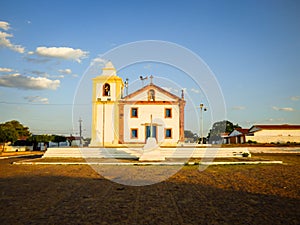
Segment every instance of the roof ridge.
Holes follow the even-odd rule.
[[[179,100],[180,100],[182,99],[178,96],[158,86],[152,83],[151,83],[147,85],[146,85],[143,87],[124,97],[125,101],[127,99],[129,99],[148,89],[150,90],[152,86],[155,90],[156,89],[165,94],[169,97]]]

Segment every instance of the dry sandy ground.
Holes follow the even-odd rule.
[[[197,166],[185,166],[177,173],[165,181],[153,185],[136,187],[118,184],[104,178],[87,165],[12,165],[11,162],[23,159],[0,159],[0,212],[1,224],[300,224],[300,155],[269,155],[263,156],[259,157],[274,160],[282,160],[285,164],[259,165],[239,165],[211,166],[200,172]],[[153,171],[159,170],[159,167],[152,167]]]

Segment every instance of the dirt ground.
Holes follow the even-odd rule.
[[[153,185],[136,187],[122,185],[103,178],[88,165],[13,165],[12,162],[25,159],[24,158],[0,159],[0,212],[1,224],[300,224],[300,155],[259,155],[260,158],[272,160],[282,160],[284,164],[211,166],[201,172],[197,166],[186,166],[167,180]]]

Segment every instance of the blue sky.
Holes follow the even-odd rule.
[[[20,1],[2,1],[0,11],[0,122],[16,119],[29,127],[33,133],[49,133],[74,134],[78,133],[78,126],[73,127],[72,116],[72,104],[79,82],[93,59],[115,47],[132,42],[146,40],[161,40],[175,43],[189,49],[203,59],[213,72],[221,87],[227,108],[226,119],[247,128],[254,124],[300,124],[300,5],[299,1],[162,1]],[[185,75],[173,68],[146,63],[119,70],[119,75],[123,78],[130,77],[132,84],[141,74],[159,76],[169,80]],[[183,84],[191,104],[187,105],[186,128],[198,133],[198,117],[193,106],[203,102],[207,104],[205,96],[193,82],[188,80]],[[204,117],[205,121],[204,132],[208,131],[212,122],[208,112]],[[84,135],[89,136],[89,119],[83,119]]]

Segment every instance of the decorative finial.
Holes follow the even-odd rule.
[[[153,78],[154,78],[151,74],[150,79],[150,84],[153,84]]]
[[[182,88],[181,93],[181,98],[184,99],[184,90]]]

